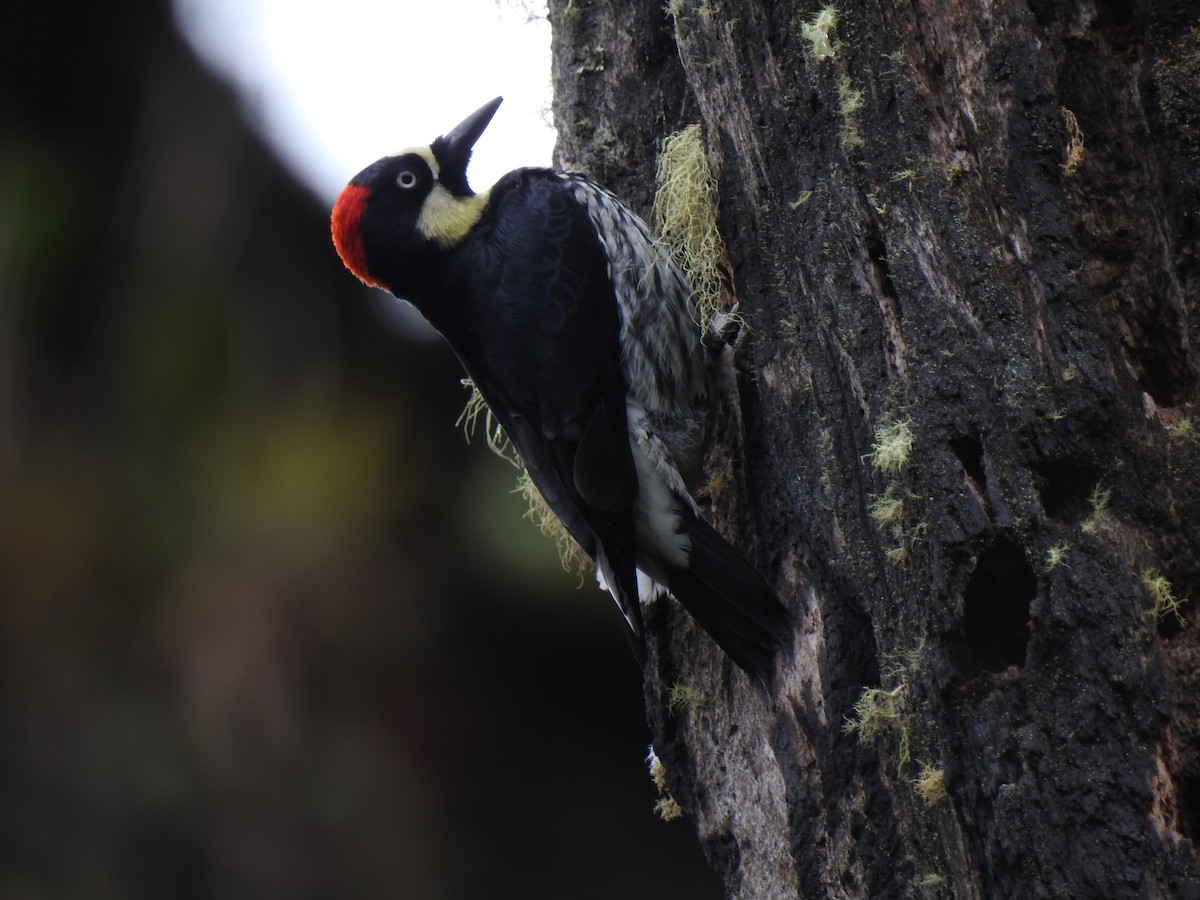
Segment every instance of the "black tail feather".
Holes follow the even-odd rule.
[[[701,519],[688,515],[682,531],[691,541],[688,569],[670,571],[668,589],[734,662],[770,692],[776,656],[791,640],[793,625],[791,617],[768,584],[719,533]]]

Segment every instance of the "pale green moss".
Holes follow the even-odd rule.
[[[1064,541],[1051,546],[1047,551],[1046,556],[1046,569],[1050,570],[1064,564],[1068,553],[1070,549],[1070,544]]]
[[[843,148],[848,151],[860,148],[864,143],[858,121],[858,114],[864,106],[864,91],[855,88],[848,74],[843,74],[838,82],[838,105],[841,124],[839,133]]]
[[[706,333],[716,318],[725,311],[725,279],[723,270],[726,248],[717,226],[718,198],[716,182],[708,163],[701,127],[695,123],[665,138],[657,165],[656,179],[657,187],[653,207],[654,221],[662,243],[685,270],[691,286],[699,324]]]
[[[1093,535],[1098,532],[1102,515],[1109,505],[1112,493],[1111,489],[1104,488],[1102,482],[1098,482],[1089,496],[1088,501],[1092,511],[1088,517],[1081,525],[1081,530],[1088,534]]]
[[[890,532],[893,536],[898,537],[903,533],[903,521],[905,509],[904,499],[896,496],[894,486],[889,486],[883,495],[875,498],[868,507],[868,513],[880,529]]]
[[[553,540],[564,568],[582,575],[591,570],[592,563],[545,501],[526,469],[522,467],[514,493],[519,493],[527,502],[529,507],[525,515],[527,519],[533,522],[543,534]]]
[[[910,736],[908,727],[900,713],[899,699],[907,687],[902,683],[889,692],[880,688],[865,688],[854,706],[854,715],[846,721],[842,731],[847,734],[856,734],[861,744],[870,745],[887,733],[896,732],[899,742],[899,761],[902,766],[910,760]]]
[[[1085,148],[1084,135],[1073,112],[1065,107],[1060,107],[1065,129],[1068,134],[1068,143],[1066,149],[1066,160],[1061,167],[1065,177],[1072,177],[1078,170],[1085,160]]]
[[[665,774],[665,767],[657,755],[653,746],[649,746],[646,759],[650,776],[657,790],[661,793],[665,793],[667,789]]]
[[[703,694],[694,682],[680,682],[673,685],[670,689],[668,697],[668,713],[673,715],[681,711],[691,711],[696,709],[703,703]]]
[[[909,421],[889,421],[877,427],[871,453],[867,455],[875,469],[885,474],[899,474],[908,464],[913,446],[914,438]]]
[[[480,416],[483,416],[486,442],[489,448],[497,455],[519,468],[524,469],[523,464],[499,423],[495,418],[481,393],[471,378],[463,378],[461,384],[469,390],[470,394],[463,410],[454,424],[463,428],[464,434],[469,443],[478,427]]]
[[[582,574],[589,570],[591,562],[547,504],[533,482],[521,459],[473,381],[467,377],[461,383],[471,391],[468,400],[455,424],[463,428],[468,443],[474,434],[482,416],[487,446],[495,453],[520,470],[515,491],[521,494],[528,504],[526,518],[533,522],[542,533],[554,541],[564,568]]]
[[[1151,596],[1153,603],[1151,614],[1156,622],[1161,621],[1166,615],[1173,615],[1182,627],[1186,622],[1182,614],[1182,605],[1187,602],[1189,598],[1179,598],[1175,593],[1173,587],[1159,569],[1147,568],[1140,573],[1140,580]]]
[[[925,763],[921,768],[912,783],[915,790],[928,806],[935,805],[947,796],[944,773],[943,769],[930,763]]]
[[[663,821],[672,821],[680,818],[683,814],[682,808],[676,800],[670,796],[658,798],[654,806],[654,811]]]
[[[837,21],[837,9],[832,6],[827,6],[818,11],[813,18],[801,25],[801,35],[811,43],[811,53],[816,60],[821,61],[834,58],[836,51],[833,34]]]
[[[666,771],[664,766],[654,750],[653,746],[649,746],[646,759],[650,776],[660,796],[654,806],[654,812],[665,821],[670,821],[680,818],[683,814],[682,808],[674,798],[669,793],[666,781]]]
[[[1192,435],[1194,428],[1194,420],[1189,416],[1183,416],[1172,423],[1167,425],[1167,429],[1172,438],[1184,438]]]

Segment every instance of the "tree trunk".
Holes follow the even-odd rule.
[[[1200,592],[1200,431],[1193,427],[1200,371],[1200,22],[1192,2],[841,2],[834,18],[814,7],[726,0],[636,1],[552,0],[559,162],[590,173],[647,213],[659,140],[692,121],[702,124],[746,333],[739,349],[741,373],[713,455],[712,519],[772,580],[797,617],[796,640],[770,702],[669,604],[653,615],[646,712],[668,785],[733,897],[1200,897],[1200,640],[1187,623]]]

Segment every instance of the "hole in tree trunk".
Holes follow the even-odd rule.
[[[1037,578],[1030,566],[1022,549],[1011,541],[1001,538],[980,555],[963,593],[964,610],[963,635],[959,648],[958,665],[964,675],[971,676],[984,672],[999,672],[1012,665],[1024,666],[1029,633],[1029,610],[1037,589]]]
[[[1171,408],[1184,401],[1191,392],[1191,376],[1189,359],[1172,340],[1172,335],[1161,331],[1162,341],[1154,346],[1127,347],[1127,352],[1140,388],[1151,396],[1157,405]]]
[[[1181,780],[1178,797],[1180,826],[1183,834],[1195,844],[1200,840],[1200,777],[1194,774],[1192,776]]]
[[[1089,498],[1097,486],[1098,476],[1093,468],[1086,462],[1072,459],[1046,461],[1034,467],[1035,482],[1043,508],[1047,516],[1054,519],[1073,523],[1083,520],[1090,512]]]

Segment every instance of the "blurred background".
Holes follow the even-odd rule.
[[[552,545],[522,518],[525,502],[511,493],[516,472],[453,425],[466,398],[456,360],[384,295],[361,288],[344,270],[328,242],[329,189],[318,177],[300,182],[306,164],[270,150],[272,99],[207,68],[235,43],[237,19],[203,36],[204,1],[128,0],[122,5],[9,3],[0,18],[0,667],[0,898],[721,897],[687,822],[662,823],[651,811],[657,795],[646,773],[640,680],[611,600],[560,567]],[[340,174],[340,183],[381,153],[436,136],[504,87],[487,82],[464,104],[448,101],[433,132],[391,126],[397,136]],[[380,117],[402,117],[406,91],[370,80]],[[437,78],[425,77],[410,89],[437,98]],[[397,33],[397,54],[429,35]]]

